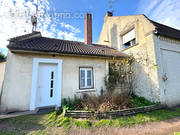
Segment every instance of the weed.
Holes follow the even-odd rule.
[[[53,126],[56,120],[57,115],[57,111],[54,111],[48,114],[48,120],[47,124],[50,124],[50,122]]]
[[[109,120],[103,119],[101,120],[100,120],[95,123],[95,127],[109,126],[112,126],[113,123],[112,120]]]
[[[82,120],[84,121],[75,121],[74,124],[75,127],[88,128],[90,128],[92,124],[91,122],[87,120]]]
[[[14,131],[0,131],[0,135],[26,135],[23,133],[18,132],[18,133]]]
[[[136,107],[146,106],[150,105],[159,104],[157,103],[153,103],[147,100],[143,97],[139,97],[133,94],[130,96],[130,99],[133,105]]]

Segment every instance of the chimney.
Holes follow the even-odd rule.
[[[113,16],[113,12],[107,11],[106,15],[104,16],[108,17],[112,17]]]
[[[85,19],[85,43],[88,44],[92,44],[92,15],[93,14],[87,13]]]
[[[104,17],[104,22],[106,22],[108,17],[112,17],[113,16],[113,12],[107,11]]]

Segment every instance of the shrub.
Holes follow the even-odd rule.
[[[135,107],[146,106],[156,104],[149,101],[142,97],[138,97],[132,94],[131,96],[114,93],[115,94],[107,95],[99,95],[101,96],[94,95],[90,95],[86,94],[82,96],[84,98],[77,98],[79,97],[75,96],[74,99],[67,98],[69,99],[63,99],[63,106],[62,104],[63,109],[70,110],[82,110],[91,111],[95,112],[102,113],[114,110],[118,110],[130,108]],[[55,113],[58,113],[62,112],[62,107],[60,110]]]
[[[70,99],[69,96],[67,100],[65,97],[62,101],[62,108],[66,109],[67,110],[75,110],[78,106],[79,104],[80,106],[81,99],[79,98],[75,95],[73,99]]]
[[[154,103],[147,100],[143,97],[139,97],[133,94],[130,96],[130,99],[133,105],[136,107],[146,106],[156,104],[160,104],[158,103]]]
[[[110,95],[105,95],[101,96],[91,95],[87,96],[87,98],[81,101],[82,106],[83,108],[81,109],[87,110],[101,112],[99,113],[107,112],[112,110],[116,110],[128,108],[132,107],[132,105],[129,98],[125,97],[120,94],[114,94]]]
[[[6,56],[0,52],[0,62],[6,61]]]

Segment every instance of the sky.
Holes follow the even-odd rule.
[[[13,37],[18,36],[32,32],[31,15],[37,14],[35,13],[38,6],[38,21],[37,30],[41,32],[43,36],[61,39],[79,41],[84,41],[84,19],[87,12],[92,13],[93,17],[93,41],[95,44],[98,40],[104,21],[104,16],[106,12],[110,10],[110,6],[112,6],[114,11],[114,16],[124,16],[129,15],[144,14],[148,17],[153,20],[175,28],[180,30],[180,0],[38,0],[38,5],[37,7],[37,0],[0,0],[0,51],[7,55],[7,49],[8,39]]]

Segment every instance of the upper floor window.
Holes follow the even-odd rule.
[[[80,89],[94,88],[93,87],[93,68],[86,68],[82,67],[84,68],[80,68],[80,76],[79,74],[80,78]]]
[[[127,48],[135,44],[136,44],[136,38],[135,29],[132,29],[132,30],[128,32],[122,36],[122,40],[124,48]]]

